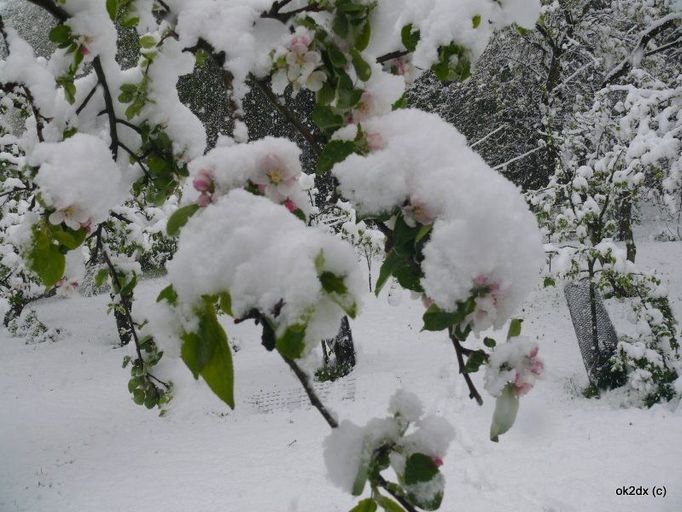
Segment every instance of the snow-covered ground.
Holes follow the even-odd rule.
[[[329,429],[317,412],[308,406],[303,391],[282,360],[260,347],[258,330],[251,326],[228,326],[230,335],[242,348],[235,355],[237,408],[231,412],[200,382],[194,382],[182,363],[169,357],[163,369],[176,382],[176,397],[166,418],[133,404],[127,391],[128,370],[121,369],[121,359],[128,349],[115,349],[114,321],[105,314],[107,297],[51,299],[36,305],[39,318],[49,326],[64,328],[68,333],[57,342],[31,345],[0,331],[0,512],[203,512],[262,511],[285,512],[348,511],[355,501],[326,480],[321,444]],[[538,340],[546,367],[545,378],[522,400],[517,425],[496,444],[487,440],[494,401],[489,396],[482,408],[469,400],[463,380],[457,376],[454,351],[442,334],[420,333],[422,305],[404,294],[394,307],[384,297],[369,301],[352,327],[359,353],[358,368],[344,380],[320,387],[320,394],[340,418],[362,424],[371,417],[385,415],[389,397],[400,386],[421,396],[428,412],[446,416],[458,433],[442,467],[448,481],[442,511],[513,512],[682,511],[682,407],[657,406],[649,410],[619,408],[607,399],[587,400],[579,392],[588,382],[560,288],[535,291],[524,308],[524,333]],[[670,277],[672,303],[678,318],[682,317],[682,243],[640,243],[638,258],[646,269],[654,267]],[[624,485],[666,486],[667,497],[616,496],[616,489]],[[165,282],[145,281],[139,289],[139,308],[144,312]]]

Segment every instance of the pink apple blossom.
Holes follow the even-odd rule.
[[[432,459],[434,463],[437,467],[441,467],[443,464],[443,460],[441,456],[433,456]]]
[[[424,225],[431,225],[435,219],[435,216],[429,207],[418,199],[412,198],[408,204],[402,208],[403,216],[406,224],[411,227],[416,227],[417,224]]]
[[[284,202],[283,204],[290,212],[294,213],[298,208],[296,204],[290,199],[287,198]]]
[[[209,170],[201,169],[197,174],[193,180],[192,184],[194,188],[198,191],[203,193],[209,191],[213,184],[213,178]]]
[[[369,132],[366,137],[368,146],[371,151],[377,151],[385,148],[385,142],[383,138],[380,133],[376,132]]]
[[[51,225],[59,225],[63,223],[72,230],[78,230],[82,228],[89,228],[91,220],[86,211],[76,205],[72,205],[63,209],[59,209],[50,214],[48,218]]]
[[[198,205],[203,208],[208,206],[208,205],[212,203],[213,200],[211,195],[205,192],[202,192],[200,196],[198,197],[197,202]]]

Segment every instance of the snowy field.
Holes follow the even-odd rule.
[[[115,349],[114,320],[105,314],[107,296],[93,298],[51,299],[36,305],[39,318],[49,326],[63,328],[67,334],[58,342],[29,345],[4,331],[0,332],[0,512],[211,512],[215,511],[328,512],[349,510],[355,502],[326,480],[321,444],[329,430],[279,357],[264,352],[254,326],[228,326],[228,332],[241,348],[235,355],[237,408],[232,412],[200,382],[194,382],[181,361],[168,358],[161,372],[176,382],[176,396],[166,418],[133,404],[127,391],[128,370],[121,369],[121,359],[128,349]],[[538,340],[546,368],[545,378],[522,401],[516,426],[496,444],[487,440],[494,401],[489,395],[483,408],[468,399],[464,381],[457,376],[454,351],[442,334],[420,333],[422,305],[405,294],[391,307],[384,296],[368,303],[352,327],[359,353],[358,368],[345,379],[318,389],[340,418],[363,424],[369,417],[384,416],[391,393],[400,386],[421,396],[428,412],[446,416],[458,434],[445,459],[446,493],[442,510],[476,512],[559,512],[682,511],[682,409],[663,404],[648,410],[618,408],[610,399],[588,400],[579,394],[587,380],[561,289],[536,290],[524,307],[524,333]],[[645,268],[656,268],[671,279],[671,300],[678,318],[682,317],[682,243],[640,243],[638,258]],[[616,489],[622,485],[666,486],[666,498],[616,496]],[[150,305],[165,281],[152,279],[139,287],[139,311]]]

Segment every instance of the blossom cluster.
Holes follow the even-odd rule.
[[[499,397],[507,386],[511,386],[517,397],[527,394],[533,387],[537,378],[543,374],[544,368],[544,363],[538,356],[539,348],[537,344],[524,337],[516,337],[507,342],[496,347],[490,356],[485,375],[485,388],[491,395]]]

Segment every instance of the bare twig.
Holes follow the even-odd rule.
[[[338,428],[338,423],[329,410],[322,403],[311,384],[307,374],[301,369],[295,361],[282,355],[283,360],[284,360],[294,373],[301,383],[311,403],[320,413],[331,428]]]
[[[465,370],[465,365],[463,357],[464,351],[464,347],[462,347],[459,338],[450,330],[449,335],[455,349],[459,368],[459,373],[463,375],[469,389],[469,397],[475,400],[480,405],[484,404],[482,398],[475,386],[469,375]]]
[[[382,488],[392,496],[395,500],[399,502],[402,507],[408,512],[417,512],[417,510],[402,496],[394,492],[391,488],[390,484],[379,474],[377,481]]]

